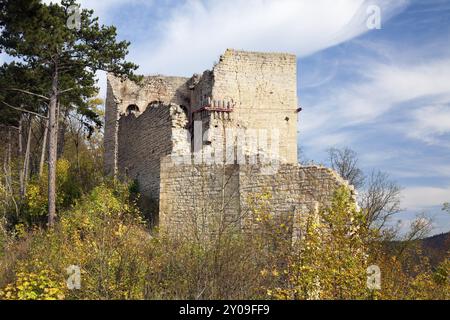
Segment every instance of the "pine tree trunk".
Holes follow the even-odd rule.
[[[5,164],[4,168],[5,174],[5,180],[8,197],[14,205],[16,210],[16,218],[18,219],[20,211],[16,201],[15,202],[14,195],[14,191],[12,185],[12,171],[11,167],[12,149],[12,143],[11,128],[8,128],[8,140],[7,155],[5,158]]]
[[[8,185],[11,186],[11,175],[12,177],[11,167],[12,141],[11,132],[11,128],[8,128],[8,140],[7,159],[7,173],[6,173],[8,181]]]
[[[27,184],[29,179],[30,163],[31,145],[32,125],[32,121],[33,119],[31,115],[29,117],[29,124],[27,140],[27,144],[25,153],[24,164],[24,171],[23,192],[23,196],[25,196],[27,189]]]
[[[79,132],[77,132],[77,135],[74,142],[75,146],[76,153],[77,169],[79,176],[80,178],[81,176],[81,168],[80,163],[79,146],[80,142],[79,139]]]
[[[19,161],[23,158],[23,113],[20,117],[19,123],[18,134],[19,135],[18,140]],[[24,182],[23,177],[24,179],[23,172],[23,167],[19,165],[19,193],[21,197],[23,196],[24,192]]]
[[[64,152],[65,144],[65,135],[67,128],[67,119],[69,115],[69,108],[66,108],[63,113],[62,118],[60,116],[62,112],[61,107],[60,105],[58,108],[58,148],[57,155],[58,159],[61,158]]]
[[[45,160],[45,156],[47,147],[47,141],[48,135],[49,121],[47,120],[45,120],[45,125],[43,139],[41,155],[40,159],[39,170],[39,177],[42,177],[44,169]]]
[[[51,227],[54,225],[56,217],[56,173],[57,151],[57,138],[58,134],[57,111],[58,89],[58,69],[56,65],[55,66],[52,82],[52,90],[50,98],[49,109],[49,144],[48,167],[48,226]]]

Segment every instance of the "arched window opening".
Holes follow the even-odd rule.
[[[155,101],[157,100],[150,102],[147,107],[147,108],[151,108],[159,105],[163,102],[159,101]]]
[[[140,111],[138,106],[134,104],[132,104],[128,106],[126,111],[126,115],[134,114],[136,114],[134,115],[139,114]]]

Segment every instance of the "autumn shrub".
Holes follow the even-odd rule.
[[[10,211],[11,202],[11,198],[8,193],[6,186],[1,181],[4,177],[0,175],[0,259],[4,256],[8,246],[12,239],[11,233],[8,229],[8,215]],[[1,264],[0,267],[1,269]]]
[[[0,299],[5,300],[60,300],[65,298],[64,293],[64,282],[58,282],[51,279],[57,278],[51,271],[43,269],[37,272],[39,273],[18,271],[15,282],[0,290]]]
[[[204,241],[187,237],[181,239],[154,232],[150,233],[130,197],[128,186],[116,183],[114,187],[102,185],[94,189],[90,195],[82,197],[72,208],[61,213],[59,223],[52,229],[37,229],[32,232],[30,243],[26,250],[26,255],[17,260],[13,268],[15,272],[3,291],[11,298],[17,298],[18,294],[32,298],[47,298],[42,291],[37,292],[34,287],[27,287],[26,292],[20,291],[27,279],[44,272],[47,277],[45,281],[52,284],[63,284],[68,280],[67,267],[78,266],[81,272],[81,289],[69,290],[66,285],[56,286],[58,294],[66,299],[237,299],[256,297],[262,294],[259,274],[264,262],[257,248],[258,244],[248,235],[225,230],[219,237],[212,237]]]
[[[84,194],[88,194],[96,184],[100,183],[98,176],[98,169],[94,166],[84,168],[80,172],[75,164],[68,160],[64,159],[59,159],[57,163],[57,191],[56,204],[59,211],[63,211],[68,209]],[[37,224],[43,224],[46,220],[48,201],[48,182],[47,169],[41,176],[34,176],[27,186],[27,191],[23,200],[23,208],[19,222],[31,226]],[[91,176],[90,180],[79,175],[82,171],[84,176]],[[90,173],[84,171],[90,171]]]
[[[238,232],[231,228],[219,236],[201,237],[166,238],[162,235],[153,238],[147,261],[149,268],[146,280],[146,298],[155,299],[311,299],[439,299],[448,296],[448,265],[443,265],[438,271],[433,271],[424,259],[416,265],[409,259],[401,261],[385,254],[371,257],[373,244],[367,242],[369,230],[365,229],[365,218],[356,207],[347,189],[341,188],[336,192],[330,207],[321,208],[317,211],[305,212],[297,216],[289,215],[277,217],[270,213],[270,191],[257,194],[249,200],[250,224],[245,226],[246,232]],[[369,288],[367,284],[367,267],[377,265],[381,270],[381,289]],[[293,223],[302,230],[296,239],[292,239]],[[410,248],[410,255],[418,252],[416,248]]]
[[[18,200],[13,191],[14,185],[13,187],[11,180],[12,180],[11,175],[0,172],[0,217],[1,221],[0,223],[4,231],[8,230],[11,225],[11,221],[17,221],[20,211]]]
[[[48,230],[40,229],[33,231],[32,240],[25,257],[17,262],[15,268],[16,280],[8,285],[5,292],[10,292],[10,296],[20,292],[18,285],[23,286],[24,278],[45,273],[49,283],[65,284],[68,278],[67,268],[71,266],[79,266],[81,273],[81,290],[71,290],[66,286],[58,287],[61,291],[61,295],[68,299],[138,299],[143,298],[146,265],[145,260],[144,249],[149,240],[149,234],[143,229],[143,224],[135,207],[128,199],[129,194],[126,185],[116,184],[115,188],[103,184],[96,188],[87,196],[76,202],[74,207],[61,213],[59,223],[53,228]]]
[[[6,221],[3,216],[2,218],[0,215],[0,258],[3,256],[6,249],[7,244],[8,240],[8,232],[6,228]]]
[[[363,217],[356,208],[348,190],[344,187],[336,191],[331,207],[302,213],[293,217],[296,227],[300,229],[297,239],[287,238],[278,235],[287,229],[286,223],[273,223],[273,215],[265,214],[265,219],[259,219],[264,225],[271,225],[270,229],[280,230],[271,234],[275,236],[274,242],[284,241],[284,244],[278,244],[278,248],[284,249],[273,253],[275,259],[271,259],[272,263],[265,269],[261,271],[261,276],[269,278],[271,286],[265,288],[268,299],[366,299],[369,293],[366,287],[366,269],[368,265],[367,248],[364,241]]]
[[[295,215],[275,216],[270,213],[270,192],[255,195],[249,202],[249,213],[241,227],[246,231],[233,227],[223,229],[211,224],[208,236],[186,233],[176,236],[154,230],[149,230],[130,193],[130,186],[116,182],[101,184],[75,202],[71,208],[61,211],[56,225],[49,229],[37,226],[8,238],[0,262],[0,299],[444,299],[449,297],[449,263],[448,257],[434,270],[425,260],[417,264],[412,263],[416,249],[410,248],[400,256],[387,253],[367,242],[364,218],[354,205],[348,190],[342,188],[337,191],[330,207]],[[381,290],[368,290],[366,268],[372,264],[379,265],[382,273]],[[73,266],[80,271],[80,287],[69,287],[70,281],[74,277]]]
[[[442,262],[435,267],[431,265],[428,258],[422,251],[420,244],[416,244],[399,253],[377,247],[379,251],[373,261],[380,267],[381,273],[381,290],[376,292],[376,298],[386,300],[413,300],[450,299],[450,275],[449,252]]]

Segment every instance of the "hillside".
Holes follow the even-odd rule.
[[[424,254],[428,256],[433,266],[440,262],[444,258],[446,254],[450,249],[450,232],[445,233],[433,236],[420,240],[423,250]]]

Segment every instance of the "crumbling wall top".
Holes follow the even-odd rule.
[[[159,102],[167,104],[173,103],[179,105],[187,105],[189,102],[189,93],[188,84],[189,78],[183,77],[174,77],[158,75],[144,77],[141,82],[137,83],[128,79],[121,79],[109,73],[107,79],[108,87],[113,95],[120,114],[126,114],[127,108],[131,105],[135,106],[139,109],[139,113],[144,112],[150,103]]]

